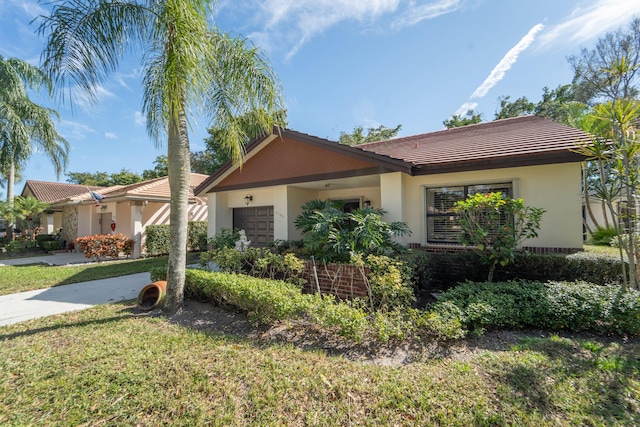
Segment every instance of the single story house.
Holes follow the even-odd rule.
[[[87,193],[87,188],[98,192],[102,191],[104,187],[73,184],[56,182],[51,182],[32,180],[27,180],[21,194],[22,197],[33,197],[39,200],[50,204],[59,200],[82,194]],[[43,228],[42,234],[53,234],[59,231],[62,227],[62,207],[50,207],[46,214],[41,217],[41,225]]]
[[[195,188],[195,195],[208,198],[208,235],[213,235],[226,228],[244,229],[252,244],[261,246],[278,239],[293,240],[302,238],[294,224],[303,204],[312,199],[341,199],[354,206],[372,206],[387,211],[385,220],[406,222],[413,233],[398,242],[414,247],[441,250],[455,247],[460,231],[452,211],[454,203],[476,192],[500,191],[511,197],[524,199],[526,205],[545,209],[538,238],[525,241],[524,246],[537,252],[572,252],[581,249],[583,241],[580,161],[584,158],[572,151],[576,143],[589,140],[586,133],[536,116],[524,116],[355,146],[348,146],[288,129],[279,129],[254,141],[247,146],[245,162],[242,167],[228,163]]]
[[[84,192],[52,202],[51,207],[62,211],[62,239],[66,242],[74,242],[78,237],[99,234],[121,233],[135,240],[134,250],[132,256],[137,259],[144,251],[146,238],[146,226],[169,223],[170,201],[170,190],[167,176],[128,185],[103,188],[94,192],[103,198],[97,203],[85,186]],[[207,221],[206,199],[193,196],[193,189],[207,178],[207,175],[192,173],[190,178],[189,219],[193,221]]]

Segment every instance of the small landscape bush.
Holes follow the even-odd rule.
[[[153,256],[166,255],[169,253],[170,243],[170,224],[162,224],[160,225],[148,225],[146,228],[146,250],[148,254]],[[187,246],[188,250],[197,252],[207,250],[207,221],[189,221],[187,232]]]
[[[592,332],[601,334],[634,335],[640,334],[640,291],[625,291],[619,286],[599,286],[584,282],[553,282],[545,283],[537,282],[510,281],[493,283],[485,282],[477,283],[467,282],[444,293],[432,309],[445,318],[459,318],[464,327],[481,334],[486,329],[521,329],[532,328],[556,331],[565,330],[576,332]]]
[[[239,251],[234,248],[224,246],[218,249],[214,249],[201,254],[200,265],[205,266],[212,261],[223,271],[231,273],[243,274],[247,274],[254,277],[283,280],[296,285],[302,288],[306,282],[302,275],[305,265],[304,261],[298,258],[294,254],[290,253],[282,255],[272,252],[268,249],[264,248],[248,248],[244,251]]]
[[[100,261],[101,258],[116,258],[122,253],[128,256],[131,255],[135,241],[122,234],[109,234],[105,235],[97,235],[87,236],[76,239],[76,243],[86,258],[92,258],[96,261]]]
[[[589,239],[589,243],[597,246],[606,246],[610,245],[611,240],[617,236],[616,230],[612,227],[607,228],[603,227],[597,227],[592,233]]]

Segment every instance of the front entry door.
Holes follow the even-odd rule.
[[[101,213],[100,216],[100,234],[102,235],[111,234],[111,230],[112,214],[111,212],[107,212],[105,213]]]

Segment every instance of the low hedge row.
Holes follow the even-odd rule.
[[[584,282],[551,282],[547,283],[516,281],[502,282],[464,283],[444,293],[432,309],[446,318],[458,318],[467,329],[482,332],[486,329],[540,329],[556,331],[590,332],[607,335],[640,335],[640,291],[625,291],[619,286],[599,286]]]
[[[494,281],[502,281],[519,280],[544,282],[549,281],[584,281],[600,285],[621,284],[621,266],[619,260],[594,254],[584,253],[579,253],[572,255],[517,254],[513,263],[497,267],[494,276]],[[427,253],[418,251],[410,255],[407,260],[413,270],[417,288],[428,292],[443,291],[455,285],[466,281],[481,282],[487,279],[488,267],[481,262],[479,257],[474,252],[444,253]]]
[[[288,319],[305,318],[321,326],[335,331],[342,336],[357,342],[365,338],[375,339],[385,342],[391,340],[400,340],[412,337],[416,338],[425,337],[443,339],[456,339],[465,336],[458,319],[445,319],[438,313],[412,309],[372,314],[359,307],[360,301],[350,302],[336,301],[334,297],[305,294],[295,285],[278,280],[264,279],[243,275],[188,269],[186,272],[185,295],[190,298],[206,301],[228,304],[247,312],[251,320],[267,324]],[[166,276],[166,269],[158,268],[151,271],[152,280],[163,280]]]

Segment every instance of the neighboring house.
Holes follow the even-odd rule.
[[[67,242],[74,242],[77,238],[89,235],[102,234],[121,233],[135,240],[134,250],[132,256],[137,259],[144,250],[146,238],[146,226],[151,225],[169,223],[170,202],[170,191],[168,177],[162,177],[125,186],[116,186],[103,188],[95,192],[103,197],[98,205],[85,186],[82,193],[59,200],[51,204],[52,208],[62,210],[62,239]],[[189,220],[196,221],[207,221],[207,210],[206,199],[193,196],[193,189],[208,177],[205,175],[192,173],[190,179]]]
[[[247,148],[246,161],[242,167],[228,163],[196,188],[196,195],[208,197],[209,214],[208,231],[209,237],[225,228],[245,229],[248,239],[260,247],[278,239],[293,240],[302,238],[294,224],[303,204],[312,199],[341,199],[353,206],[370,206],[387,210],[386,221],[406,221],[413,234],[398,240],[404,244],[440,250],[456,245],[460,231],[452,211],[454,203],[475,192],[501,191],[511,197],[523,198],[526,205],[545,209],[538,238],[526,241],[524,246],[539,252],[572,252],[582,248],[581,181],[580,162],[584,158],[572,151],[578,141],[588,141],[587,135],[581,131],[538,117],[529,116],[501,120],[351,147],[284,128],[254,141]]]
[[[27,180],[21,194],[22,198],[31,196],[39,200],[50,204],[59,200],[86,193],[88,187],[93,191],[102,191],[105,187],[79,185],[66,183]],[[62,226],[62,207],[52,207],[41,217],[41,225],[43,229],[42,234],[53,234],[59,231]]]

